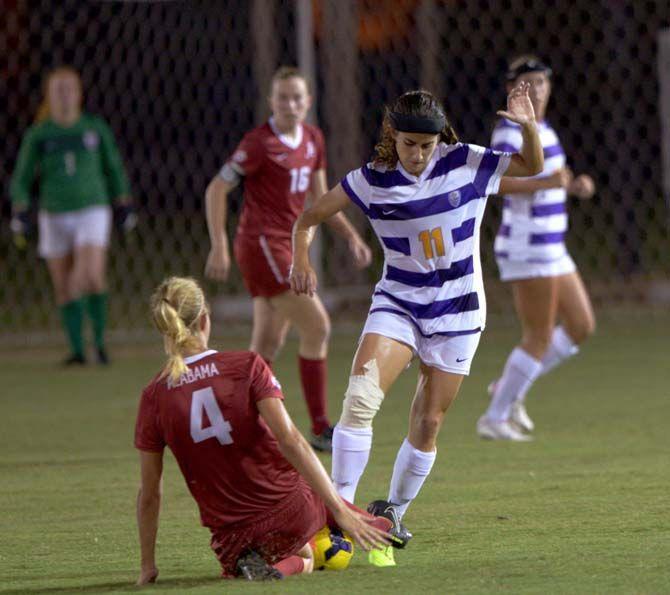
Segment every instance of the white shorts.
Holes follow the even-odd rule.
[[[510,281],[544,277],[554,277],[572,273],[577,270],[576,266],[570,255],[566,253],[565,255],[554,261],[543,263],[539,263],[519,261],[500,258],[496,260],[502,281]]]
[[[86,245],[105,247],[109,245],[112,219],[112,211],[110,207],[105,205],[98,205],[74,211],[59,213],[51,213],[41,210],[38,215],[39,239],[39,255],[44,258],[60,258],[72,252],[74,248]]]
[[[389,312],[377,311],[369,314],[365,325],[362,334],[375,333],[401,342],[409,346],[425,365],[455,374],[469,375],[471,364],[480,340],[481,332],[454,336],[434,335],[428,337],[424,336],[411,319],[402,315]]]

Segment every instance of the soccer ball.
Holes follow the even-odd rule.
[[[354,545],[352,540],[345,534],[338,530],[331,530],[327,525],[316,534],[314,541],[314,547],[315,569],[340,570],[346,569],[349,565],[354,553]]]

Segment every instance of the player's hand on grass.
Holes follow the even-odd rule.
[[[229,275],[231,263],[228,246],[224,244],[212,246],[207,259],[205,270],[206,277],[213,280],[222,281],[226,281]]]
[[[535,114],[533,106],[529,96],[530,83],[525,82],[521,82],[510,91],[507,100],[507,110],[500,110],[496,114],[522,126],[535,123]]]
[[[386,547],[391,544],[391,537],[386,533],[378,529],[370,524],[370,517],[357,512],[345,507],[338,512],[333,514],[335,520],[338,527],[347,534],[366,551]]]
[[[148,584],[155,583],[159,573],[157,566],[153,565],[146,568],[142,568],[138,579],[136,583],[137,586],[142,586]]]
[[[317,277],[315,271],[308,262],[302,263],[294,262],[291,268],[289,276],[289,282],[292,289],[297,295],[306,294],[312,297],[316,291],[317,285]]]
[[[573,179],[568,188],[569,193],[581,199],[588,199],[592,198],[595,192],[595,184],[593,179],[589,175],[583,174]]]
[[[356,237],[349,241],[349,248],[353,257],[353,262],[356,269],[362,269],[370,265],[372,258],[372,253],[368,245],[359,238]]]
[[[548,182],[550,183],[552,188],[563,188],[568,189],[573,181],[573,173],[569,168],[565,167],[557,170],[552,173],[548,178]]]

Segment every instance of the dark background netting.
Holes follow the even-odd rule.
[[[670,3],[663,1],[553,1],[451,2],[432,0],[322,0],[306,6],[313,12],[317,107],[316,116],[328,139],[330,183],[367,159],[375,142],[383,104],[410,87],[425,86],[443,98],[456,129],[464,140],[487,146],[496,111],[505,101],[503,74],[508,58],[520,53],[535,52],[552,64],[554,89],[548,117],[558,132],[574,171],[591,173],[598,186],[597,196],[590,202],[571,201],[569,247],[599,302],[644,301],[650,286],[669,277],[668,211],[661,190],[660,130],[656,40],[659,30],[670,25]],[[26,334],[37,337],[58,327],[47,274],[32,244],[25,253],[14,249],[9,231],[8,185],[22,136],[40,104],[42,76],[54,65],[71,64],[82,72],[86,109],[107,119],[114,131],[126,163],[141,217],[138,232],[124,241],[115,236],[111,254],[112,326],[122,330],[146,325],[144,302],[151,288],[167,273],[201,275],[209,247],[203,210],[204,188],[245,131],[261,121],[268,76],[279,64],[298,62],[297,17],[306,3],[272,0],[209,2],[29,2],[1,0],[0,35],[0,85],[5,108],[0,113],[3,136],[0,184],[2,190],[0,334],[6,337]],[[324,283],[336,295],[338,286],[366,285],[377,279],[378,266],[361,274],[349,271],[347,250],[339,240],[324,233]],[[500,212],[499,200],[492,199],[482,235],[482,255],[490,293],[500,290],[491,247]],[[236,273],[225,287],[208,286],[209,291],[244,293]],[[240,207],[241,192],[231,196],[231,233]],[[359,215],[351,215],[370,237]]]

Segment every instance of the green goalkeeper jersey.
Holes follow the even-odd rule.
[[[73,211],[91,206],[109,204],[111,200],[129,193],[128,180],[111,130],[101,118],[84,113],[75,124],[66,128],[60,126],[49,120],[31,126],[23,138],[10,188],[11,199],[14,206],[28,206],[34,178],[39,175],[39,204],[41,209],[54,213]]]

